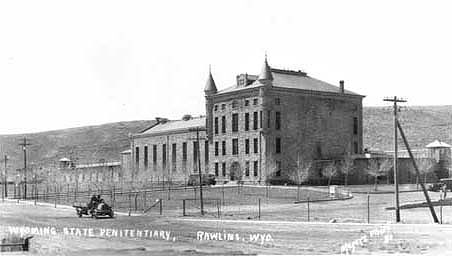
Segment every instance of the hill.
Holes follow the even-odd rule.
[[[452,126],[452,106],[402,106],[399,112],[399,119],[405,134],[409,143],[411,148],[422,148],[429,143],[437,139],[445,142],[451,144],[452,140],[451,132]],[[392,107],[365,107],[363,113],[363,119],[364,147],[370,149],[389,150],[393,150],[393,112]]]
[[[33,144],[28,147],[28,159],[30,163],[37,167],[57,164],[58,160],[63,157],[68,157],[72,159],[78,159],[79,163],[97,162],[102,160],[109,161],[120,161],[120,152],[128,149],[130,144],[128,137],[128,133],[136,133],[147,128],[155,123],[155,121],[145,120],[135,121],[111,123],[94,126],[90,126],[27,134],[5,135],[0,135],[0,145],[9,157],[8,166],[8,170],[15,170],[19,168],[23,168],[23,153],[22,149],[18,144],[22,142],[23,136]],[[3,163],[0,168],[3,173]],[[2,155],[0,161],[3,162],[3,156]]]
[[[29,146],[29,161],[36,166],[54,165],[62,157],[77,159],[79,163],[97,162],[101,160],[110,161],[118,161],[120,157],[119,153],[129,148],[128,134],[138,132],[154,124],[154,120],[143,120],[139,121],[122,122],[52,131],[28,134],[8,135],[0,135],[0,143],[10,158],[8,166],[11,171],[23,167],[23,153],[19,144],[25,135],[33,145]],[[401,123],[412,148],[421,148],[436,139],[452,144],[451,130],[452,126],[452,106],[423,106],[421,107],[402,107],[399,113]],[[365,107],[363,113],[364,147],[375,150],[392,150],[393,126],[392,107]],[[0,168],[3,172],[3,164]]]

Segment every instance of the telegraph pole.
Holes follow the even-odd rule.
[[[385,98],[384,101],[391,102],[393,102],[393,106],[394,126],[394,162],[393,166],[394,170],[394,187],[395,201],[395,205],[396,223],[400,222],[400,213],[399,200],[398,167],[398,136],[397,132],[398,126],[397,128],[398,120],[398,108],[397,103],[403,103],[407,101],[396,96],[392,97],[394,98]]]
[[[195,148],[197,156],[197,163],[199,179],[199,185],[200,197],[200,201],[201,215],[204,215],[204,206],[202,188],[202,175],[201,171],[200,150],[200,142],[199,133],[200,129],[201,128],[198,127],[190,129],[190,131],[195,131],[196,133],[196,138],[197,148]]]
[[[23,142],[18,145],[23,147],[24,159],[24,184],[25,182],[24,189],[24,198],[26,201],[27,195],[27,160],[26,147],[32,144],[28,143],[26,137],[24,137],[23,140]]]

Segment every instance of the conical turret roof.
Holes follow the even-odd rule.
[[[264,80],[271,81],[273,80],[273,76],[272,75],[270,66],[268,64],[267,60],[267,56],[265,56],[265,59],[264,64],[262,68],[261,74],[259,76],[258,80]]]
[[[211,72],[210,65],[209,67],[209,74],[204,91],[205,91],[206,94],[213,94],[217,93],[217,89]]]

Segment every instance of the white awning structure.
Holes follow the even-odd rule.
[[[438,141],[440,140],[436,140],[432,142],[427,145],[426,148],[451,148],[452,146],[444,142]]]

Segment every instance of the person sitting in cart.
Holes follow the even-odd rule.
[[[90,200],[90,201],[87,206],[88,206],[89,209],[91,209],[95,207],[98,203],[98,196],[94,195],[93,195]]]

